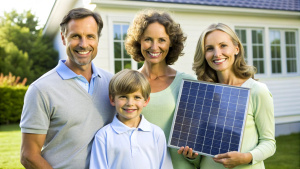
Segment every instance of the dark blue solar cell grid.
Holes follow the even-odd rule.
[[[178,148],[182,146],[188,146],[194,149],[194,151],[204,155],[211,156],[232,151],[240,151],[240,148],[243,132],[246,114],[247,112],[250,89],[246,88],[197,81],[183,80],[178,99],[168,144],[169,147]]]

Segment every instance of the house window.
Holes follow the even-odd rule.
[[[265,64],[264,45],[264,40],[263,29],[242,28],[240,28],[235,29],[235,30],[240,39],[245,51],[245,59],[248,64],[251,65],[255,66],[257,69],[257,73],[260,74],[264,74],[265,72]]]
[[[114,61],[115,73],[116,73],[123,69],[131,69],[131,58],[127,53],[125,49],[124,42],[127,34],[127,30],[129,26],[129,24],[125,23],[116,23],[113,25],[114,41]]]
[[[271,58],[272,62],[271,63],[272,69],[272,73],[278,73],[282,74],[297,73],[297,54],[296,49],[297,51],[296,36],[296,32],[294,31],[278,30],[270,30],[270,40],[271,54]]]
[[[143,62],[138,63],[134,61],[126,51],[125,46],[125,39],[127,35],[127,31],[129,27],[129,23],[114,23],[113,26],[113,33],[114,41],[113,39],[114,46],[113,44],[114,50],[114,69],[115,73],[116,73],[124,69],[138,69],[142,67],[143,63]]]
[[[296,41],[296,33],[292,31],[284,31],[285,41],[285,45],[287,62],[287,73],[296,73],[297,71],[297,61],[296,46],[297,48]]]
[[[271,55],[271,61],[272,73],[281,73],[282,71],[282,61],[281,50],[281,44],[280,31],[271,30],[269,34],[270,35],[270,39]]]
[[[247,49],[247,45],[246,34],[246,30],[241,29],[237,29],[236,32],[244,48],[245,54],[245,56],[244,56],[247,63],[247,52],[246,54]]]
[[[298,35],[296,30],[286,29],[271,29],[267,28],[263,29],[255,28],[236,28],[235,30],[240,39],[243,46],[245,50],[245,59],[248,64],[257,67],[257,74],[268,75],[278,75],[299,74],[299,63],[298,42],[297,37]],[[269,34],[269,38],[266,38],[264,35],[265,30]],[[271,50],[264,51],[269,48]],[[269,55],[266,58],[266,53]],[[269,46],[263,46],[268,45]]]
[[[252,46],[253,60],[253,64],[257,69],[257,73],[264,74],[265,70],[264,65],[264,53],[263,36],[263,31],[261,30],[253,30],[251,31],[252,37]]]

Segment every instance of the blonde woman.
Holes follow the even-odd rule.
[[[253,79],[255,72],[255,68],[246,64],[244,57],[244,49],[239,39],[233,30],[225,24],[220,23],[210,25],[201,35],[197,45],[194,60],[193,69],[196,73],[198,80],[225,84],[229,85],[247,87],[251,89],[247,116],[241,149],[241,152],[230,152],[216,155],[214,158],[203,156],[199,167],[202,169],[221,169],[225,168],[246,169],[265,169],[263,161],[274,154],[276,149],[275,140],[275,131],[273,101],[272,96],[266,85]],[[194,158],[197,156],[187,147],[179,149],[179,153],[189,158]]]

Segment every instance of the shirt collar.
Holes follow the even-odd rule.
[[[92,78],[98,76],[101,78],[100,73],[96,67],[93,63],[92,61],[91,63],[92,69],[93,71]]]
[[[135,129],[137,128],[131,128],[122,123],[117,117],[117,116],[116,114],[111,124],[111,126],[116,133],[121,134]],[[141,116],[141,120],[139,125],[137,129],[139,130],[140,131],[152,131],[151,124],[151,123],[146,120],[143,115],[139,115]]]
[[[58,73],[63,80],[71,79],[76,77],[79,76],[68,67],[64,64],[66,60],[59,60],[58,66],[56,68],[57,73]],[[98,70],[92,62],[91,64],[93,72],[92,77],[93,78],[97,76],[101,77],[99,72]]]

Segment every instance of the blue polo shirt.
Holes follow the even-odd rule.
[[[171,159],[167,149],[166,141],[164,133],[161,128],[149,122],[141,114],[141,120],[139,126],[136,128],[131,128],[127,126],[117,119],[117,116],[114,117],[113,122],[109,124],[100,129],[96,134],[94,140],[92,148],[90,162],[90,169],[160,169],[171,169],[173,168]]]
[[[93,63],[91,63],[92,67],[92,72],[93,72],[90,83],[87,80],[84,76],[80,75],[78,75],[69,68],[64,64],[66,60],[59,60],[59,62],[56,70],[57,72],[63,80],[71,79],[75,79],[78,84],[82,87],[91,95],[92,95],[94,88],[94,82],[96,77],[100,77],[100,75]]]

